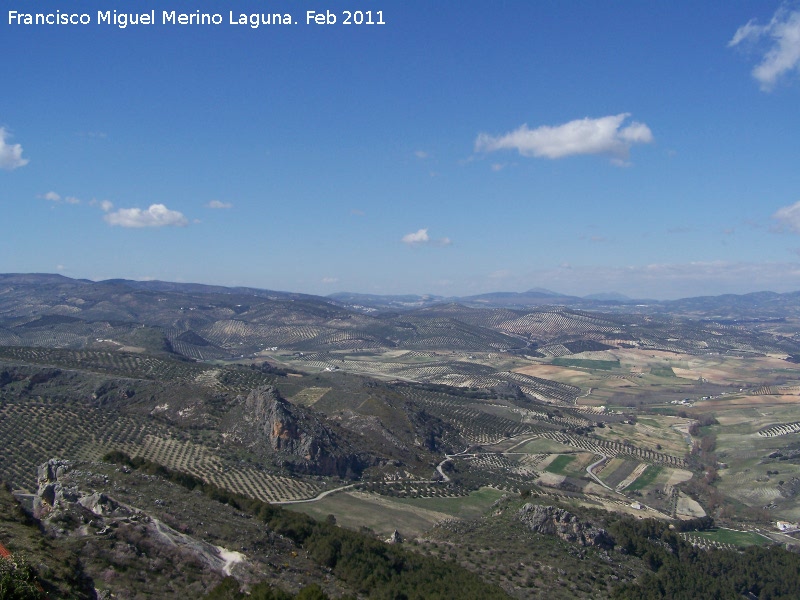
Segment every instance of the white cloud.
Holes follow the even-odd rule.
[[[57,193],[53,191],[50,191],[37,197],[54,202],[61,202],[61,196]]]
[[[767,25],[758,25],[753,19],[738,29],[729,43],[729,47],[735,46],[743,42],[755,43],[765,37],[769,39],[769,48],[765,53],[760,63],[754,67],[751,73],[760,84],[762,91],[769,91],[773,89],[780,77],[794,71],[800,71],[800,10],[789,11],[784,7],[780,7]]]
[[[416,232],[409,233],[402,237],[401,241],[406,244],[414,246],[421,245],[446,246],[451,245],[452,242],[449,238],[445,237],[437,239],[431,239],[428,233],[428,228],[420,229]]]
[[[229,209],[233,207],[232,203],[216,200],[212,200],[206,204],[206,208],[217,209]]]
[[[780,223],[777,228],[780,231],[788,230],[795,233],[800,233],[800,200],[792,205],[781,208],[771,217]]]
[[[428,158],[429,154],[425,151],[422,150],[418,150],[414,153],[417,158],[422,160]]]
[[[9,171],[27,165],[30,160],[22,158],[22,154],[23,150],[21,144],[11,144],[7,143],[8,132],[3,128],[0,128],[0,169],[9,170]]]
[[[402,242],[404,243],[412,245],[428,243],[430,240],[427,229],[420,229],[414,233],[409,233],[402,237]]]
[[[325,277],[322,279],[322,283],[327,284],[331,284],[336,283],[340,280],[339,279],[335,277]]]
[[[182,227],[188,225],[188,220],[182,213],[168,209],[164,204],[153,204],[146,210],[136,208],[122,209],[106,214],[104,218],[109,225],[131,228],[174,226]]]
[[[591,154],[599,154],[610,155],[618,161],[623,161],[628,158],[631,146],[635,144],[651,143],[654,139],[651,131],[647,125],[635,121],[621,128],[623,121],[629,117],[629,112],[595,119],[587,118],[576,120],[557,126],[541,126],[532,130],[525,124],[513,131],[504,135],[494,136],[484,133],[479,134],[475,143],[475,152],[492,152],[500,150],[516,149],[522,156],[556,159],[574,155]]]
[[[72,196],[68,196],[63,200],[69,204],[79,204],[81,200],[76,197]]]

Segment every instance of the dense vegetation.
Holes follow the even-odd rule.
[[[618,546],[630,555],[642,558],[651,570],[637,581],[619,586],[613,593],[613,598],[620,600],[634,600],[694,598],[737,598],[750,594],[762,600],[795,599],[800,593],[800,555],[775,547],[750,546],[743,551],[721,550],[701,550],[683,541],[667,524],[650,519],[637,521],[622,517],[608,526]],[[707,522],[698,524],[705,527]]]
[[[76,556],[42,535],[41,524],[22,509],[11,493],[8,485],[0,481],[0,542],[11,555],[4,557],[0,550],[0,600],[40,600],[45,592],[47,598],[65,598],[86,599],[93,597],[91,584]]]
[[[329,596],[316,584],[309,585],[300,590],[298,594],[294,595],[264,583],[257,584],[251,588],[247,594],[241,591],[239,582],[235,578],[228,576],[205,596],[205,600],[329,600]]]
[[[42,596],[41,589],[37,582],[35,572],[31,566],[21,559],[12,560],[11,558],[6,558],[0,557],[0,600],[39,600]]]

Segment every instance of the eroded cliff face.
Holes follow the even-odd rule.
[[[595,527],[588,523],[583,523],[575,516],[563,509],[552,506],[544,506],[527,503],[519,510],[518,518],[533,531],[548,535],[554,535],[565,541],[579,544],[583,546],[595,546],[605,548],[613,548],[614,541],[605,529]]]
[[[234,435],[241,441],[250,445],[264,444],[275,453],[275,458],[282,466],[320,475],[335,475],[348,478],[357,477],[369,461],[358,455],[349,444],[319,417],[283,399],[274,387],[266,386],[252,390],[241,407],[241,422],[232,426]]]

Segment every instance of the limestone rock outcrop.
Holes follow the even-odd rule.
[[[547,535],[554,535],[565,541],[583,546],[595,546],[608,549],[614,547],[614,541],[606,530],[581,522],[576,516],[565,510],[554,506],[535,505],[527,502],[520,510],[518,514],[519,520],[525,524],[533,531]]]
[[[356,477],[367,466],[368,458],[360,456],[340,434],[334,431],[334,426],[307,409],[290,403],[282,397],[274,387],[264,386],[252,390],[245,399],[238,412],[241,417],[232,423],[230,430],[238,440],[252,446],[264,445],[272,452],[276,461],[288,468],[320,475],[335,475],[348,478]]]

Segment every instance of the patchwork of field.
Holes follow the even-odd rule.
[[[631,506],[632,502],[639,499],[657,511],[648,514],[662,518],[667,515],[682,519],[704,516],[705,512],[699,504],[680,491],[677,486],[692,478],[693,473],[684,467],[682,458],[647,451],[628,444],[614,445],[582,436],[573,436],[557,432],[548,432],[507,440],[494,446],[495,451],[463,455],[469,464],[487,474],[494,485],[502,484],[518,490],[529,482],[550,489],[562,489],[590,496],[609,510],[636,513],[636,509]],[[605,487],[595,484],[586,472],[590,465]],[[512,475],[521,476],[522,480],[513,480]]]
[[[587,407],[604,407],[610,410],[623,410],[627,407],[645,406],[656,407],[686,400],[691,404],[705,397],[718,402],[730,402],[728,397],[742,390],[753,396],[773,395],[783,402],[792,402],[791,397],[800,398],[800,369],[779,356],[742,357],[714,354],[688,354],[654,349],[628,348],[616,348],[597,352],[585,352],[568,357],[537,361],[516,369],[517,373],[543,378],[578,387],[582,390],[575,403]]]

